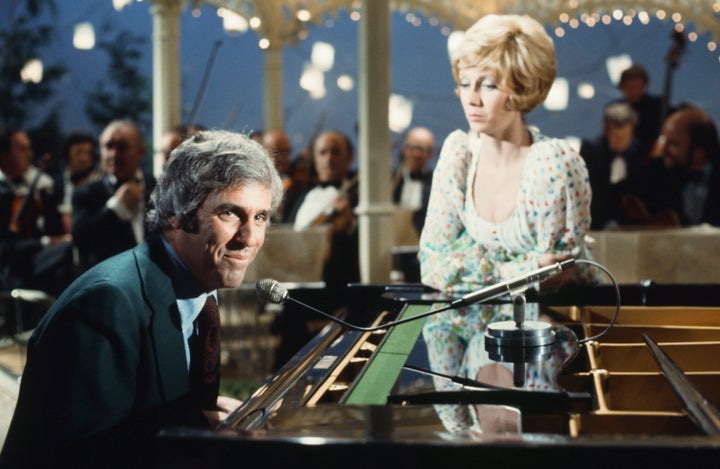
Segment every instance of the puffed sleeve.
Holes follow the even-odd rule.
[[[546,253],[569,255],[574,257],[583,256],[584,248],[584,239],[590,225],[590,204],[592,195],[585,163],[578,153],[564,140],[550,139],[538,143],[538,157],[533,159],[533,165],[530,169],[532,179],[526,188],[525,199],[526,213],[530,231],[534,234],[535,242],[534,251],[539,255]]]
[[[481,246],[470,237],[465,228],[465,199],[468,169],[470,165],[471,156],[468,150],[468,134],[458,130],[449,135],[443,145],[438,162],[434,171],[432,189],[429,201],[425,224],[420,239],[420,256],[421,278],[424,283],[449,292],[449,288],[461,291],[470,289],[472,285],[476,285],[483,274],[482,269],[468,268],[468,259],[484,259]]]

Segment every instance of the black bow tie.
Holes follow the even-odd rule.
[[[414,171],[409,173],[409,175],[412,180],[419,180],[421,181],[425,179],[424,177],[424,173],[421,171]]]
[[[318,181],[317,186],[322,188],[326,188],[331,186],[339,189],[342,185],[342,181]]]
[[[686,180],[690,182],[698,183],[702,183],[704,180],[705,173],[702,171],[691,171],[686,174]]]

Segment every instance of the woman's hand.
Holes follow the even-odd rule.
[[[568,271],[565,271],[546,280],[540,283],[540,290],[555,290],[568,283],[578,283],[573,269]],[[539,267],[545,267],[551,265],[570,259],[573,256],[561,254],[543,254],[538,259],[538,263]]]

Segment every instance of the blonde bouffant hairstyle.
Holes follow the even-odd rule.
[[[461,69],[476,66],[486,67],[501,88],[510,93],[507,103],[508,110],[516,110],[526,114],[542,103],[547,96],[554,81],[557,67],[554,45],[541,23],[526,15],[499,15],[491,14],[483,17],[466,31],[461,42],[451,53],[452,72],[456,83],[460,86],[459,73]]]

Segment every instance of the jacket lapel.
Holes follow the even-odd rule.
[[[180,320],[176,300],[176,295],[170,277],[161,267],[168,267],[169,261],[161,240],[157,236],[153,236],[146,242],[133,249],[141,282],[144,299],[152,311],[151,329],[158,372],[159,391],[168,402],[189,393],[189,383],[184,341],[180,325]]]

